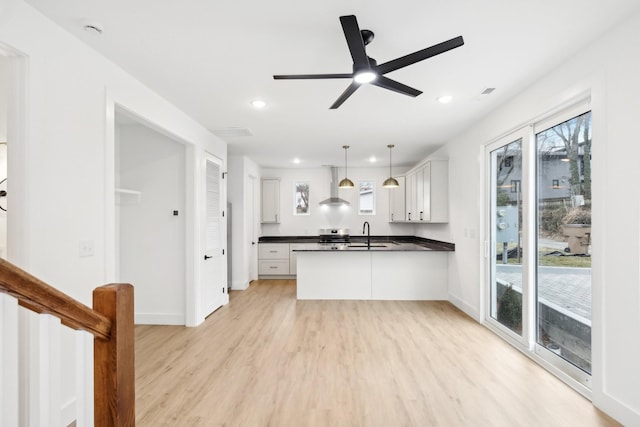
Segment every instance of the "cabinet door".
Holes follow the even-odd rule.
[[[405,177],[395,177],[399,184],[399,188],[392,188],[388,189],[389,195],[390,205],[390,209],[389,222],[401,222],[405,221],[406,217],[405,186]]]
[[[422,197],[423,199],[421,204],[422,208],[421,221],[431,221],[431,162],[427,162],[422,169]]]
[[[413,172],[406,176],[406,219],[408,221],[413,221],[417,220],[416,209],[417,200],[416,193],[416,174],[417,173]]]
[[[425,221],[425,211],[424,182],[424,178],[425,172],[424,167],[422,167],[416,171],[416,181],[415,188],[416,198],[415,213],[417,221]]]
[[[428,188],[428,199],[425,192],[425,199],[427,199],[429,204],[428,209],[430,213],[427,220],[434,223],[444,223],[448,222],[449,209],[448,208],[449,201],[448,180],[448,162],[445,160],[438,160],[429,162],[430,169],[428,185],[425,180],[425,188]]]
[[[280,181],[277,179],[263,179],[261,189],[261,223],[279,223],[280,217]]]
[[[266,259],[289,259],[290,244],[286,243],[259,243],[259,259],[263,260]]]

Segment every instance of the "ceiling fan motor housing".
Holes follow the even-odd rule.
[[[339,16],[349,50],[353,60],[353,73],[323,74],[273,75],[274,79],[354,79],[351,83],[329,108],[336,109],[358,89],[363,83],[367,83],[408,96],[415,97],[423,93],[421,91],[386,77],[385,74],[416,63],[464,45],[462,35],[446,41],[378,65],[376,61],[366,54],[365,48],[374,38],[374,33],[369,30],[360,30],[355,15]]]
[[[365,46],[369,44],[374,39],[375,35],[372,31],[366,29],[362,29],[360,32]]]

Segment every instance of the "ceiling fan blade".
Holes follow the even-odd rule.
[[[353,81],[340,96],[331,106],[330,109],[336,109],[342,105],[358,88],[360,84]]]
[[[350,73],[343,73],[341,74],[312,74],[290,75],[275,75],[272,77],[276,80],[295,79],[334,79],[351,78],[354,76]]]
[[[384,74],[407,66],[464,45],[464,41],[462,36],[457,37],[427,48],[379,65],[377,68],[380,74]]]
[[[340,20],[344,33],[354,64],[354,69],[369,67],[369,62],[360,30],[355,15],[349,15],[347,16],[341,16]]]
[[[410,96],[415,97],[421,94],[423,92],[403,84],[391,79],[384,76],[379,76],[376,80],[370,83],[379,87],[391,90],[395,92]]]

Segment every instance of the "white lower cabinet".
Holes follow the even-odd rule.
[[[287,243],[260,243],[258,253],[258,272],[259,276],[276,275],[290,275],[290,245]]]
[[[294,251],[316,246],[316,243],[260,243],[258,254],[258,270],[259,276],[295,276],[297,273],[297,252]]]

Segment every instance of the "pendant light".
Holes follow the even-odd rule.
[[[391,157],[391,153],[393,147],[394,147],[393,143],[386,146],[389,148],[389,156],[390,160],[389,163],[390,177],[384,181],[383,185],[383,188],[398,188],[399,184],[397,180],[392,176],[392,172],[391,165],[392,167]]]
[[[347,150],[349,147],[347,144],[342,147],[345,151],[345,178],[341,180],[339,184],[339,188],[354,188],[354,183],[348,178],[347,177]]]

